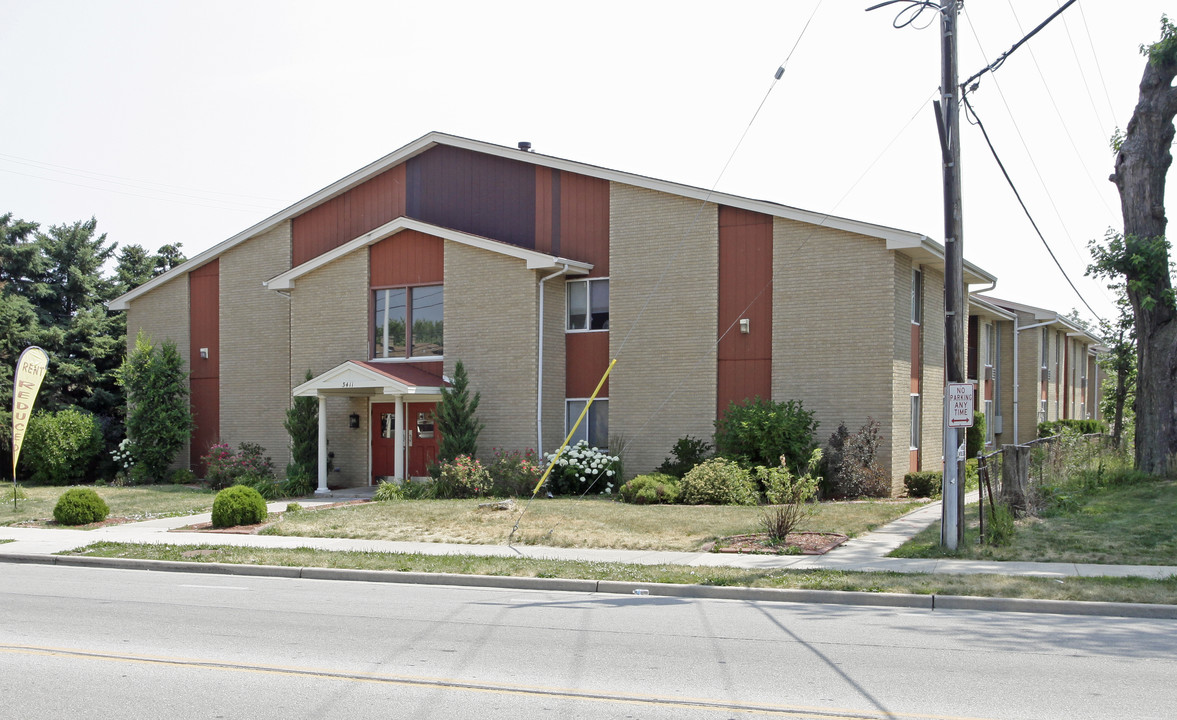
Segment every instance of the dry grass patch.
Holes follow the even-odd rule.
[[[210,512],[215,493],[208,490],[179,485],[146,485],[130,487],[91,486],[110,507],[110,518],[127,518],[133,521]],[[13,487],[11,482],[0,483],[0,525],[34,522],[48,523],[52,520],[54,507],[59,497],[69,488],[62,486],[19,486],[17,504],[14,512],[12,499]]]
[[[631,505],[604,499],[536,499],[520,518],[520,513],[527,501],[521,501],[513,512],[478,509],[478,500],[423,500],[369,504],[286,516],[262,533],[272,535],[481,544],[503,544],[519,519],[519,529],[511,542],[544,546],[683,551],[694,551],[719,538],[758,531],[762,509],[754,507],[726,506]],[[799,530],[839,532],[853,537],[892,520],[921,504],[912,502],[880,501],[823,503]]]
[[[521,558],[325,551],[310,549],[271,549],[206,545],[192,546],[100,542],[66,555],[299,567],[318,567],[410,572],[472,574],[497,576],[586,579],[718,586],[778,588],[1064,600],[1177,604],[1177,576],[1162,580],[1138,578],[1066,578],[1061,580],[1022,576],[879,573],[832,570],[756,570],[675,565],[642,565],[600,562],[543,560]]]

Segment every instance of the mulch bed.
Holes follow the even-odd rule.
[[[848,540],[848,536],[838,533],[806,532],[788,533],[785,543],[776,545],[771,544],[766,534],[751,534],[726,537],[704,547],[705,551],[721,553],[788,555],[794,554],[805,555],[819,555],[824,554]]]

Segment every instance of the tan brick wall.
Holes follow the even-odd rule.
[[[186,273],[132,300],[127,309],[127,350],[133,349],[138,332],[141,328],[156,344],[169,339],[175,343],[183,361],[183,368],[186,373],[190,371],[190,356],[189,297],[188,276]],[[188,468],[189,444],[185,442],[172,464],[173,468]]]
[[[892,480],[891,494],[896,495],[904,491],[903,476],[911,470],[910,452],[911,422],[910,402],[911,386],[911,298],[912,262],[910,257],[894,252],[893,339],[894,344],[891,380],[892,386],[892,427],[890,431],[891,451],[891,461],[889,469]]]
[[[368,358],[368,253],[354,252],[297,279],[290,301],[290,362],[288,367],[290,388],[304,382],[307,369],[318,375],[346,361]],[[366,398],[345,398],[333,397],[328,400],[327,420],[328,449],[335,454],[334,465],[342,470],[333,474],[329,482],[333,485],[368,485],[368,461],[369,449],[367,427],[368,406]],[[354,411],[361,416],[361,429],[349,429],[347,416]],[[284,433],[279,422],[278,429]]]
[[[219,302],[220,386],[220,432],[222,440],[235,447],[242,442],[259,443],[274,460],[276,471],[282,473],[290,459],[289,438],[283,426],[286,411],[290,405],[290,381],[287,358],[290,348],[290,299],[263,286],[262,282],[290,268],[290,222],[286,223],[233,248],[220,257]],[[355,310],[363,313],[363,306]]]
[[[1018,432],[1017,443],[1024,443],[1035,439],[1037,431],[1037,418],[1040,395],[1041,344],[1042,328],[1034,328],[1020,333],[1018,353],[1018,379],[1019,383],[1018,408]],[[1018,312],[1019,326],[1037,324],[1032,314]],[[1011,439],[1005,442],[1016,442]]]
[[[921,390],[921,466],[924,471],[943,470],[943,438],[945,373],[944,272],[924,266],[923,271],[922,373]]]
[[[898,363],[897,336],[896,260],[881,241],[842,231],[776,218],[774,225],[773,348],[772,384],[774,401],[801,400],[820,423],[816,437],[823,446],[842,421],[852,433],[872,417],[880,423],[884,450],[879,465],[893,469],[895,433],[894,418],[895,387]],[[906,462],[906,446],[901,462]]]
[[[997,406],[997,413],[1002,419],[1002,432],[995,435],[995,449],[1000,449],[1001,445],[1014,443],[1013,428],[1014,368],[1013,343],[1013,322],[1009,320],[1001,320],[996,323],[999,342],[998,364],[999,396]]]
[[[522,260],[452,242],[446,240],[444,252],[445,301],[444,310],[446,375],[451,376],[457,361],[462,360],[470,379],[471,389],[482,394],[477,417],[486,425],[478,442],[480,458],[488,458],[495,447],[511,450],[533,447],[536,440],[536,378],[538,293],[536,272],[527,270]],[[547,302],[561,294],[552,288],[560,283],[549,282]],[[562,336],[557,343],[549,336],[545,343],[545,353],[555,345],[562,347]],[[554,350],[551,359],[562,352]]]
[[[625,475],[652,471],[669,453],[675,441],[686,434],[710,439],[714,431],[717,368],[715,347],[718,318],[718,210],[710,204],[701,211],[699,201],[615,183],[610,190],[610,355],[619,360],[610,378],[609,417],[611,439],[622,438],[625,444]],[[661,286],[654,288],[665,271]]]

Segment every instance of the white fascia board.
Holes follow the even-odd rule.
[[[886,249],[901,252],[915,259],[922,260],[930,256],[942,267],[945,260],[945,249],[941,244],[924,235],[899,231],[892,231],[903,234],[886,238]],[[962,266],[965,284],[993,284],[997,282],[997,277],[965,259]]]
[[[425,388],[411,388],[386,376],[348,361],[341,364],[295,387],[291,394],[296,397],[317,395],[321,392],[349,392],[357,395],[372,394],[383,394],[394,395],[411,394],[411,391],[419,392]]]
[[[978,296],[971,296],[968,300],[970,308],[974,306],[982,310],[986,313],[1006,320],[1014,320],[1016,316],[1013,312],[1008,311],[979,298]]]
[[[560,258],[497,241],[407,218],[402,216],[262,283],[269,290],[283,291],[292,289],[298,278],[355,251],[376,243],[404,230],[412,230],[451,241],[524,260],[528,269],[546,269],[568,266],[570,274],[586,274],[593,268],[592,264]]]

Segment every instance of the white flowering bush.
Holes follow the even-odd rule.
[[[619,484],[622,470],[620,458],[588,445],[587,441],[581,440],[576,445],[568,447],[559,457],[546,482],[547,489],[554,495],[579,495],[591,491],[601,494],[611,494]],[[556,456],[556,453],[545,453],[544,458],[549,465]]]
[[[132,444],[130,439],[123,439],[119,444],[117,449],[111,452],[111,458],[118,471],[125,472],[129,472],[130,468],[134,465],[134,458],[132,452]]]

